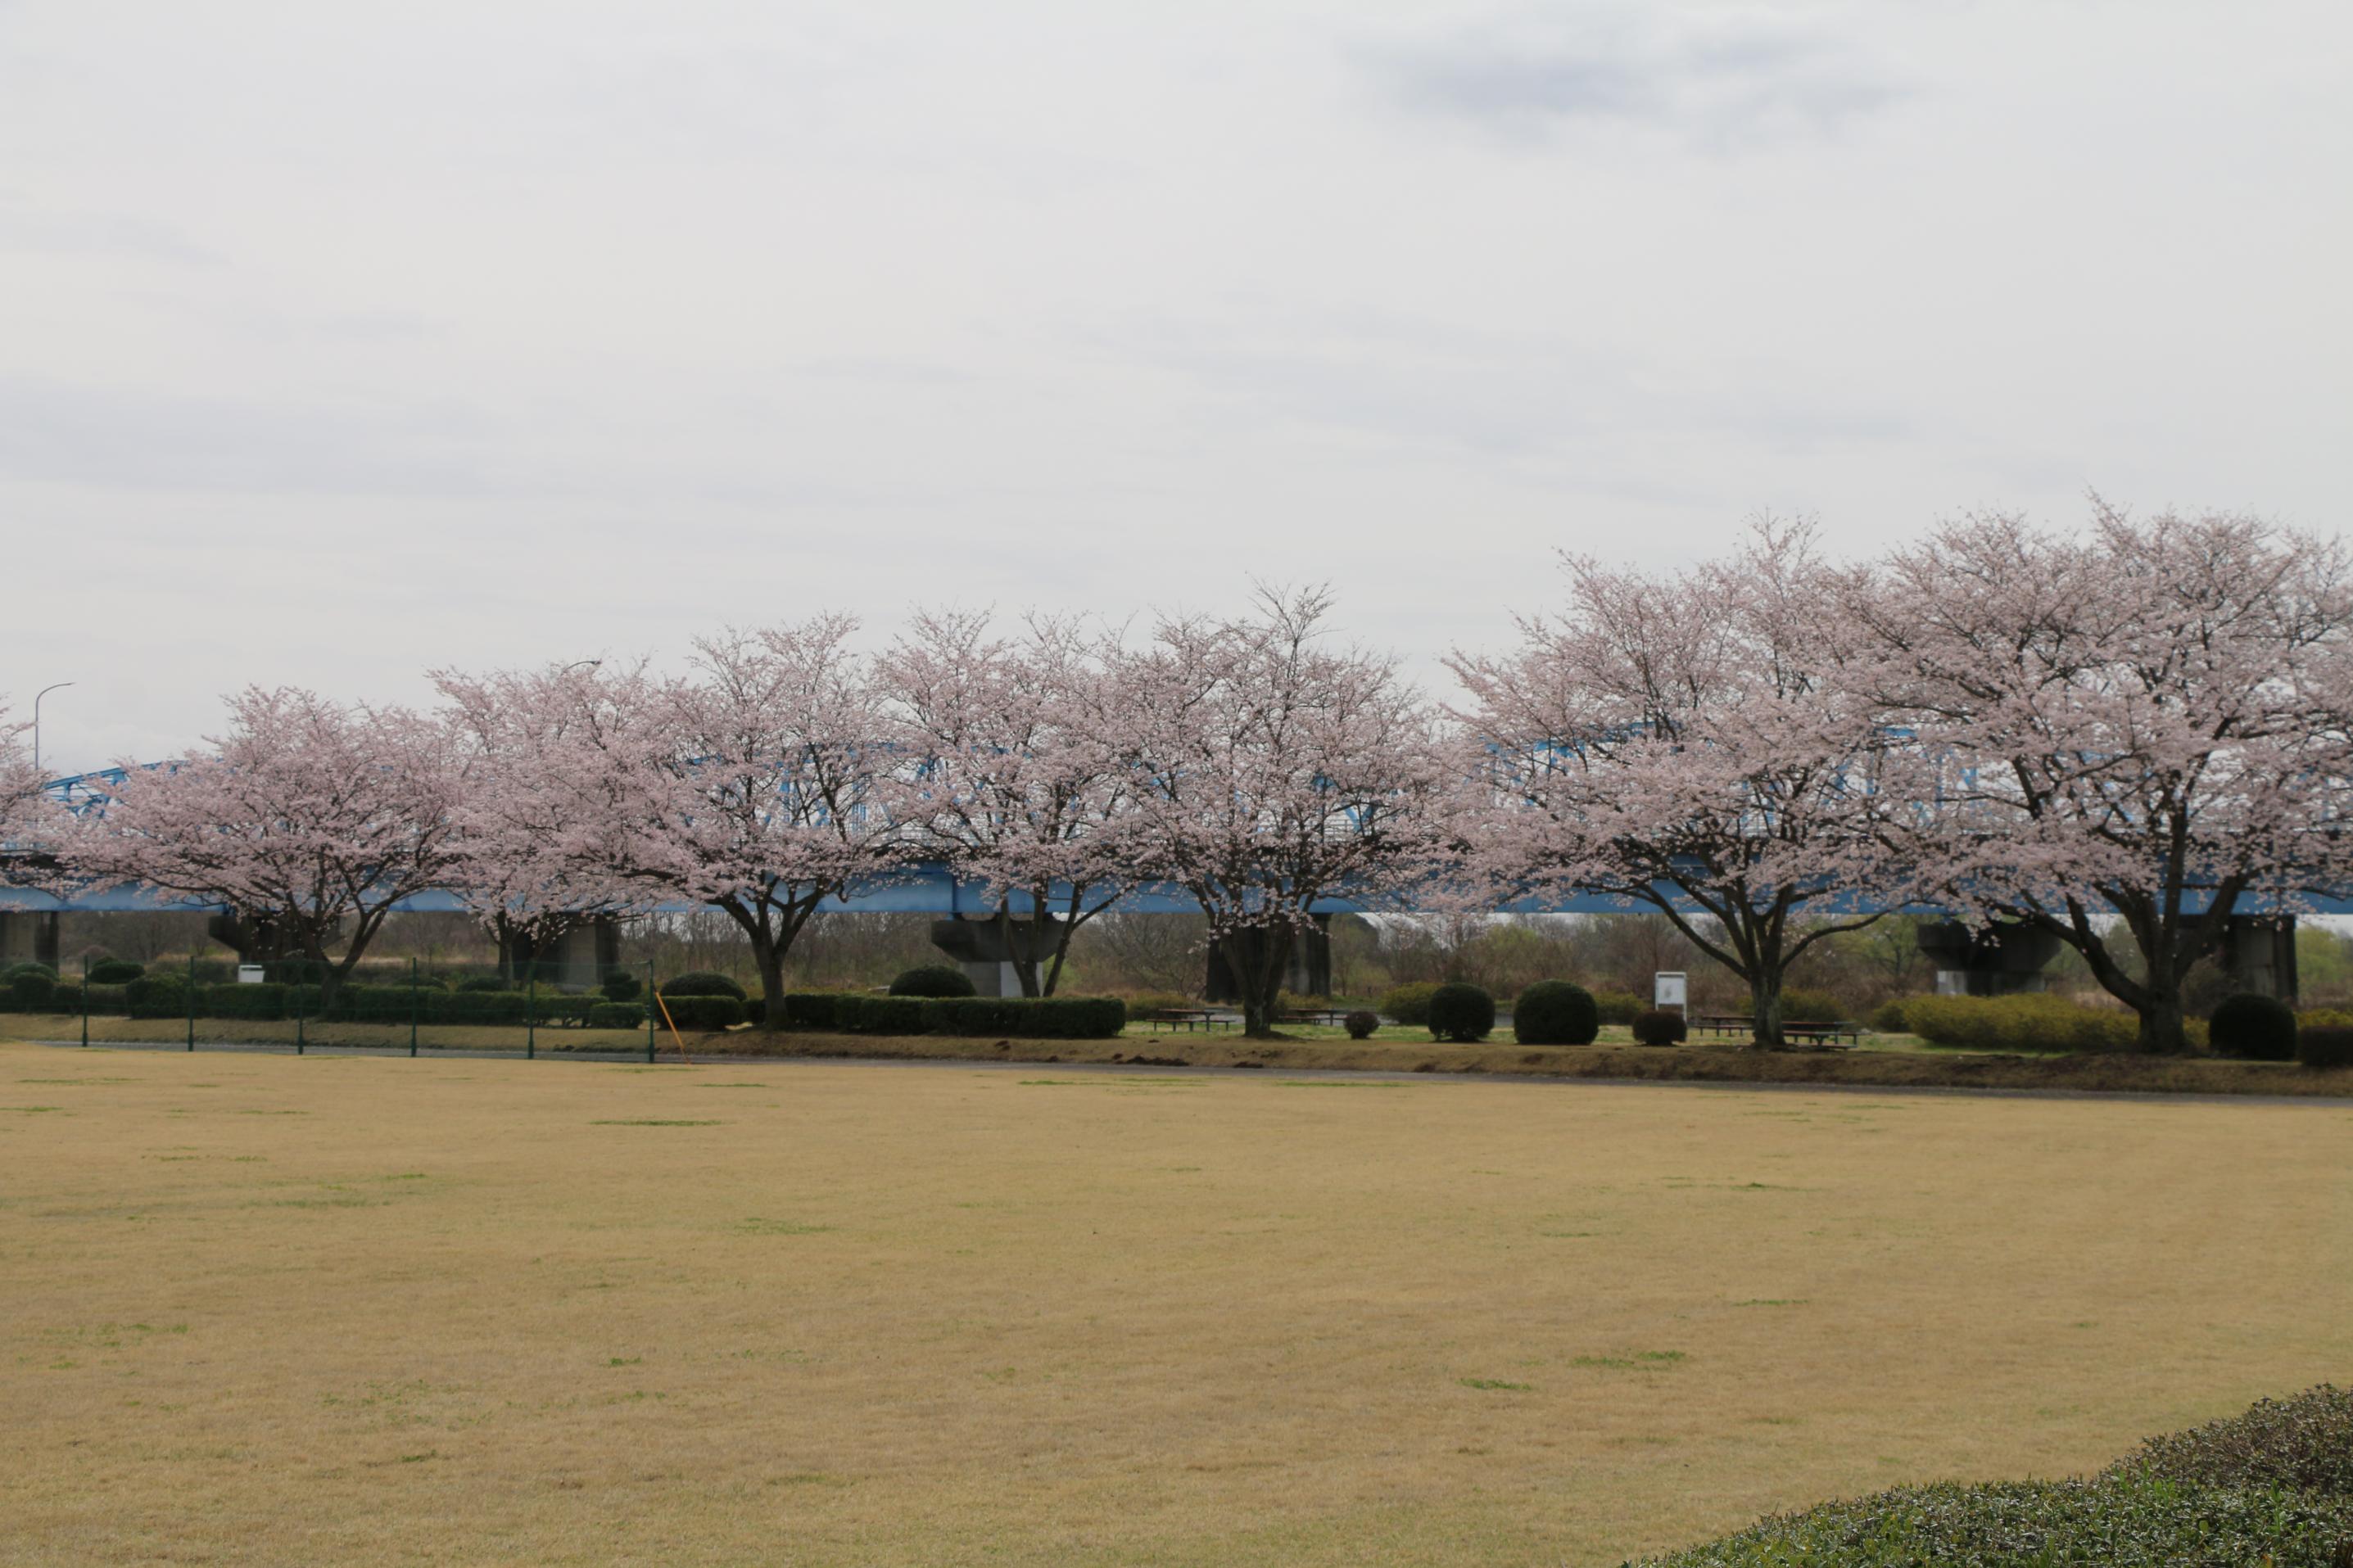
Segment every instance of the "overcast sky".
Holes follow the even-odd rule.
[[[1238,605],[1251,576],[1333,584],[1347,629],[1415,658],[1507,638],[1506,611],[1542,606],[1562,547],[1662,563],[1708,552],[1754,510],[1817,513],[1838,548],[1859,552],[1969,508],[2015,507],[2073,522],[2087,486],[2124,503],[2234,506],[2332,532],[2348,519],[2353,13],[2341,4],[1915,0],[1911,5],[1163,3],[826,4],[0,0],[0,692],[77,680],[45,705],[45,752],[68,767],[181,749],[218,724],[218,693],[250,681],[421,701],[423,668],[680,651],[697,629],[847,606],[883,637],[909,602],[1104,609]]]

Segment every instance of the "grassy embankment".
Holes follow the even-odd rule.
[[[0,1562],[346,1562],[1278,1565],[1599,1564],[1709,1537],[1775,1510],[1908,1481],[2088,1470],[2134,1442],[2343,1372],[2353,1353],[2346,1107],[1524,1089],[1491,1080],[1087,1074],[736,1061],[687,1067],[61,1050],[0,1045],[0,1447],[9,1465]]]

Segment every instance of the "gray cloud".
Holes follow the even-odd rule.
[[[1541,137],[1579,123],[1628,123],[1674,132],[1715,151],[1729,151],[1797,136],[1829,136],[1903,100],[1911,90],[1900,77],[1829,34],[1786,23],[1749,20],[1732,25],[1672,26],[1653,8],[1586,14],[1570,21],[1503,22],[1408,44],[1394,43],[1361,51],[1357,62],[1391,99],[1418,111],[1469,121],[1515,138]]]

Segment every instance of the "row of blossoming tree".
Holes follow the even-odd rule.
[[[0,757],[0,838],[49,848],[47,877],[70,885],[133,881],[219,906],[345,978],[396,902],[428,887],[454,890],[518,951],[544,947],[568,922],[670,902],[712,906],[744,930],[777,1027],[784,960],[809,918],[856,884],[943,860],[991,891],[1026,993],[1051,994],[1072,932],[1128,888],[1156,882],[1188,892],[1240,967],[1249,1031],[1270,1030],[1287,943],[1247,935],[1297,928],[1321,900],[1461,910],[1596,890],[1659,912],[1751,986],[1758,1043],[1779,1046],[1782,976],[1807,947],[1905,902],[2039,927],[2081,951],[2098,981],[2139,1015],[2144,1049],[2181,1049],[2183,978],[2220,944],[2229,916],[2353,883],[2343,804],[2353,777],[2353,589],[2340,546],[2228,514],[2131,519],[2102,505],[2082,533],[2048,533],[2010,516],[1961,521],[1875,561],[1831,562],[1807,526],[1759,521],[1725,557],[1662,574],[1570,558],[1560,607],[1523,620],[1510,653],[1455,656],[1456,702],[1425,699],[1385,653],[1335,643],[1321,592],[1264,593],[1240,616],[1163,616],[1141,637],[1043,616],[1008,631],[977,614],[922,614],[879,652],[854,647],[852,622],[835,616],[702,639],[682,674],[617,663],[482,675],[438,670],[434,711],[340,703],[302,690],[247,690],[207,750],[165,767],[132,767],[102,809],[70,817],[46,805],[18,756]]]

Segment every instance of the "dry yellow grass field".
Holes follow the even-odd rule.
[[[1763,1511],[1913,1479],[2051,1474],[2099,1465],[2140,1437],[2348,1373],[2353,1355],[2353,1110],[2343,1105],[2054,1100],[1401,1079],[1394,1081],[765,1061],[678,1066],[69,1050],[7,1043],[0,1060],[0,1563],[1599,1564],[1740,1525]]]

